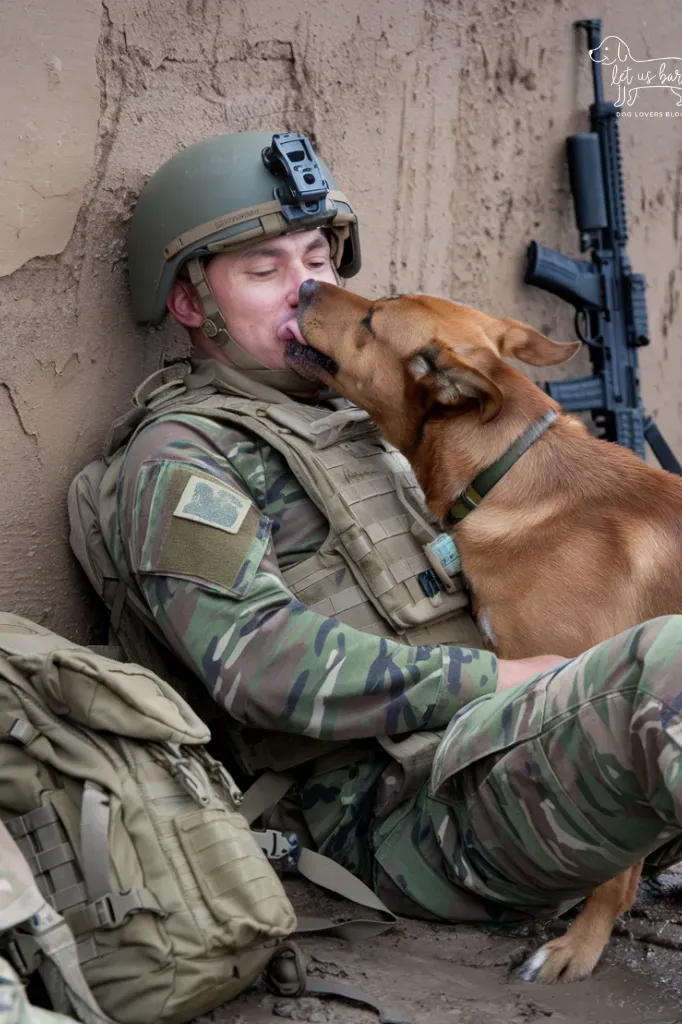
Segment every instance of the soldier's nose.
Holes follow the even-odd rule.
[[[312,300],[316,294],[317,288],[317,281],[313,279],[307,279],[300,285],[299,292],[299,303],[303,305]]]

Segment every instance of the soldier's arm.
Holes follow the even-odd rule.
[[[309,610],[292,595],[283,582],[270,537],[271,522],[253,499],[259,475],[255,459],[239,462],[241,471],[216,452],[186,443],[165,449],[163,458],[149,458],[141,463],[124,501],[123,529],[129,562],[157,623],[175,652],[206,685],[216,701],[245,724],[327,739],[351,739],[443,727],[458,709],[477,696],[496,690],[497,658],[489,652],[455,646],[408,646],[359,631]]]

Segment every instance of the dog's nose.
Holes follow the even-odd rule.
[[[311,300],[314,296],[317,289],[317,282],[313,279],[307,279],[300,285],[299,292],[299,302],[306,302]]]

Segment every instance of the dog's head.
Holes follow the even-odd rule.
[[[589,50],[589,55],[594,62],[606,65],[610,65],[616,62],[621,63],[626,63],[632,59],[628,45],[619,37],[611,35],[602,40],[598,47]]]
[[[566,361],[577,352],[581,343],[557,344],[533,328],[514,319],[493,317],[467,306],[418,294],[371,301],[328,283],[306,281],[300,288],[298,322],[305,345],[292,340],[287,347],[287,360],[301,374],[328,384],[372,415],[391,442],[401,447],[409,444],[408,435],[421,427],[408,418],[424,420],[435,415],[477,414],[484,424],[497,417],[503,406],[510,373],[521,379],[503,360],[510,356],[536,366],[546,366]]]

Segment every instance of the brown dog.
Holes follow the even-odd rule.
[[[287,358],[300,374],[325,382],[368,412],[386,438],[409,459],[432,512],[448,527],[448,513],[458,497],[482,471],[493,465],[528,428],[555,412],[556,420],[517,460],[453,533],[471,589],[474,615],[487,642],[503,658],[522,658],[545,653],[573,656],[643,620],[682,611],[682,479],[648,466],[626,448],[591,437],[582,422],[564,413],[548,395],[503,360],[511,356],[538,367],[564,362],[580,348],[580,342],[559,345],[520,321],[489,316],[464,305],[425,296],[404,296],[374,302],[326,283],[307,281],[300,288],[298,322],[302,339],[288,343]],[[592,973],[617,917],[633,905],[642,863],[596,889],[566,934],[542,947],[526,964],[522,975],[529,980],[574,980]]]

